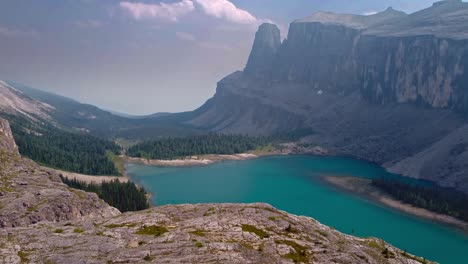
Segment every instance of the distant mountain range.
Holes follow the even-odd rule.
[[[380,13],[368,16],[320,12],[291,23],[287,38],[282,42],[278,27],[271,24],[261,25],[256,35],[251,53],[244,71],[235,72],[219,82],[215,96],[193,112],[167,114],[137,118],[115,115],[106,111],[65,98],[13,84],[14,88],[0,82],[0,108],[5,113],[14,112],[54,124],[64,129],[85,132],[96,136],[116,139],[141,140],[164,136],[175,136],[211,132],[258,135],[283,133],[306,128],[314,132],[301,140],[306,143],[327,148],[330,154],[364,159],[386,167],[389,171],[412,177],[432,180],[443,186],[455,187],[468,193],[468,4],[458,0],[439,1],[431,7],[409,15],[390,8]],[[20,98],[12,104],[11,96]]]
[[[161,136],[186,135],[198,132],[199,129],[194,128],[179,121],[175,118],[174,120],[167,118],[172,114],[166,113],[157,113],[152,115],[142,116],[134,116],[122,114],[112,113],[91,105],[83,104],[72,99],[28,87],[17,83],[0,81],[0,112],[21,116],[33,121],[39,121],[52,124],[57,128],[73,132],[87,133],[98,137],[109,138],[122,138],[132,140],[140,140],[156,138]]]
[[[268,134],[308,127],[316,132],[302,141],[324,147],[332,154],[364,159],[381,165],[393,172],[413,177],[431,180],[445,186],[455,187],[468,193],[468,3],[453,0],[437,2],[431,7],[409,15],[392,9],[370,16],[326,13],[320,12],[306,18],[294,21],[290,26],[287,38],[282,43],[278,27],[271,24],[263,24],[258,30],[248,62],[243,72],[233,73],[219,82],[215,96],[194,113],[193,118],[186,122],[199,128],[228,133]]]

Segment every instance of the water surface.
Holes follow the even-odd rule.
[[[291,213],[313,217],[324,224],[331,226],[342,232],[363,237],[379,237],[396,246],[411,253],[442,263],[451,264],[468,263],[468,235],[453,228],[399,212],[345,192],[340,191],[323,183],[320,179],[321,175],[356,176],[368,178],[381,177],[399,177],[388,173],[382,168],[363,162],[351,159],[307,156],[275,156],[243,161],[228,161],[202,167],[155,167],[137,164],[127,164],[128,174],[134,181],[143,186],[153,194],[152,203],[158,205],[192,203],[243,203],[264,202]]]

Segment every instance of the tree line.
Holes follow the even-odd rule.
[[[242,135],[229,135],[212,133],[212,134],[184,137],[165,138],[152,141],[147,141],[133,146],[128,149],[127,154],[133,157],[152,159],[176,159],[182,157],[197,155],[214,154],[235,154],[247,152],[268,144],[271,140],[266,137],[253,137]]]
[[[146,190],[137,186],[132,182],[121,182],[117,179],[107,182],[103,182],[102,184],[88,183],[74,179],[69,179],[60,175],[63,182],[72,188],[83,190],[83,191],[96,193],[99,197],[110,205],[118,209],[122,212],[143,210],[149,208],[149,204]]]
[[[445,188],[436,186],[423,186],[402,182],[402,181],[386,179],[376,179],[372,180],[372,184],[390,195],[400,201],[438,213],[452,216],[461,220],[468,221],[468,195],[460,191],[449,188]]]
[[[9,117],[13,134],[21,154],[33,160],[46,166],[73,172],[91,175],[120,175],[113,162],[109,158],[107,154],[110,152],[117,154],[120,152],[120,147],[113,142],[95,137],[90,135],[70,132],[59,129],[50,125],[38,125],[18,117],[13,117]]]

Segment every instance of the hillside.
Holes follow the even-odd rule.
[[[5,263],[188,263],[351,263],[423,263],[422,259],[414,257],[378,239],[363,239],[342,234],[307,217],[296,216],[275,209],[266,204],[212,204],[165,206],[142,211],[122,214],[99,199],[96,195],[68,188],[60,180],[59,176],[43,170],[33,162],[19,156],[7,122],[0,119],[1,129],[0,163],[0,262]]]
[[[26,96],[38,102],[52,106],[54,110],[50,112],[51,118],[60,128],[74,132],[83,132],[100,138],[113,139],[121,138],[127,140],[136,141],[166,136],[183,136],[198,133],[198,130],[188,125],[178,122],[177,118],[170,114],[163,113],[137,117],[127,116],[120,114],[115,114],[101,109],[95,106],[78,102],[72,99],[36,89],[15,83],[9,83],[11,87],[21,92]]]
[[[287,37],[282,43],[279,30],[275,25],[265,24],[259,27],[251,53],[244,71],[235,72],[219,82],[215,96],[194,112],[193,117],[186,122],[197,127],[215,132],[260,135],[282,133],[293,130],[306,128],[315,132],[302,140],[306,143],[322,147],[332,155],[347,156],[366,160],[384,166],[393,172],[416,178],[428,179],[446,187],[453,187],[468,192],[468,154],[466,129],[468,113],[468,73],[468,43],[466,37],[468,33],[468,4],[460,1],[439,1],[429,8],[408,15],[390,8],[380,13],[370,16],[320,12],[291,23]]]

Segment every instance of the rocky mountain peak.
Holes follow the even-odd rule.
[[[245,71],[250,74],[260,77],[265,74],[265,69],[270,67],[273,60],[279,49],[281,45],[281,37],[279,28],[276,25],[268,23],[263,23],[259,28],[256,34],[252,50],[246,66]]]
[[[457,5],[463,3],[463,1],[461,0],[444,0],[440,1],[433,3],[433,6],[442,6],[453,5]]]
[[[15,154],[15,155],[19,155],[18,148],[15,142],[10,126],[8,121],[0,118],[0,151],[3,151]]]

